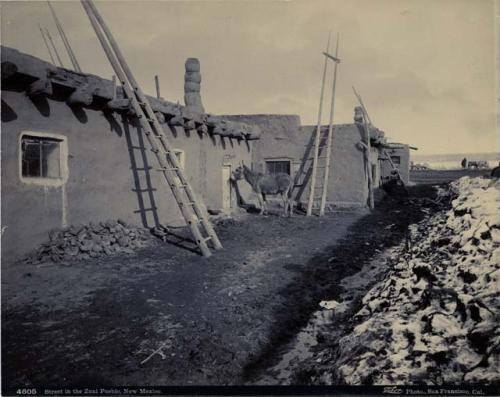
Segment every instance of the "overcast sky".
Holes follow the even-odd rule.
[[[351,123],[356,99],[350,86],[355,86],[362,96],[373,122],[394,140],[420,147],[418,154],[495,151],[499,140],[495,133],[494,24],[494,0],[339,0],[237,1],[216,1],[96,1],[97,6],[121,47],[136,77],[147,92],[154,93],[154,74],[160,75],[162,96],[171,101],[183,101],[184,60],[188,57],[198,57],[201,63],[203,103],[207,111],[216,114],[247,114],[258,113],[299,114],[303,124],[316,124],[324,51],[329,30],[340,33],[340,64],[338,74],[335,123]],[[61,53],[63,49],[46,3],[41,1],[9,2],[2,1],[2,43],[46,60],[50,59],[38,29],[38,23],[49,28]],[[113,73],[99,45],[81,4],[77,1],[57,1],[54,5],[83,71],[110,78]],[[326,89],[330,96],[330,81]],[[329,119],[325,111],[324,123]]]

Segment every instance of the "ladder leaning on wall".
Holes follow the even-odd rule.
[[[95,6],[92,0],[80,0],[83,6],[103,48],[116,74],[120,80],[125,94],[128,99],[151,146],[151,151],[154,152],[160,165],[159,171],[164,175],[166,181],[170,188],[182,214],[194,237],[204,257],[210,256],[211,252],[207,244],[209,240],[215,250],[223,248],[209,220],[204,207],[197,199],[182,169],[170,143],[147,98],[135,79],[110,31]],[[204,228],[205,236],[202,232],[200,225]]]
[[[337,73],[337,68],[340,61],[338,57],[338,46],[339,42],[337,36],[336,51],[335,56],[329,55],[329,41],[328,39],[327,51],[323,53],[325,57],[325,61],[322,81],[321,94],[318,116],[318,122],[315,133],[313,147],[312,168],[312,172],[307,210],[307,215],[311,216],[315,208],[319,210],[318,215],[323,216],[325,212],[330,165],[331,151],[333,132],[333,123],[335,96]],[[324,93],[324,89],[328,60],[332,60],[335,64],[334,68],[329,125],[326,135],[321,139],[321,131],[322,127],[321,123],[322,107]],[[325,155],[321,149],[325,149]]]

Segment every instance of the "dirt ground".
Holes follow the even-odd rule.
[[[206,259],[184,249],[167,244],[141,250],[131,255],[63,264],[3,266],[2,279],[2,387],[14,388],[26,386],[153,385],[230,385],[251,384],[261,372],[278,360],[286,343],[305,325],[321,300],[342,299],[341,279],[358,271],[368,261],[385,248],[398,244],[405,235],[409,224],[419,220],[433,208],[425,197],[432,195],[433,188],[414,187],[410,198],[383,198],[375,211],[334,212],[323,218],[299,216],[291,218],[245,214],[216,226],[225,249]],[[141,364],[158,347],[160,352]]]

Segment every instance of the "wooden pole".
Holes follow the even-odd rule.
[[[328,134],[326,152],[326,161],[324,175],[323,188],[319,215],[323,216],[325,212],[329,174],[331,151],[331,147],[333,135],[333,124],[334,112],[335,96],[338,64],[340,61],[338,57],[339,35],[337,35],[335,58],[331,57],[335,61],[333,82],[332,85],[332,91]]]
[[[369,207],[371,210],[374,209],[374,203],[373,180],[371,158],[371,148],[370,137],[369,126],[371,122],[364,105],[360,95],[356,91],[354,87],[352,87],[355,94],[358,99],[363,110],[363,128],[365,132],[366,147],[365,150],[365,159],[366,163],[368,180],[369,198]]]
[[[160,86],[159,79],[158,75],[155,75],[155,82],[157,98],[160,99],[161,99],[160,90]]]
[[[77,72],[81,72],[81,69],[79,64],[68,40],[66,36],[62,26],[49,0],[47,2],[50,10],[55,21],[55,23],[67,52],[73,66]]]
[[[113,75],[112,78],[113,92],[113,96],[112,100],[115,100],[117,95],[116,82],[116,75]]]
[[[46,30],[46,34],[52,46],[57,59],[59,63],[60,67],[64,67],[63,63],[60,57],[56,47],[53,41],[49,31],[47,30],[49,29],[44,29]]]
[[[41,34],[43,40],[47,49],[52,63],[55,65],[55,60],[53,55],[46,38],[44,33],[40,25],[39,26],[39,27]]]
[[[322,109],[323,103],[324,91],[326,75],[328,59],[325,57],[324,65],[321,88],[320,97],[320,101],[318,113],[318,120],[316,130],[314,153],[313,160],[312,168],[313,168],[312,172],[309,197],[307,211],[306,215],[311,217],[313,208],[314,196],[315,184],[317,173],[317,161],[319,149],[321,126]],[[330,44],[331,32],[330,32],[328,37],[327,46],[326,52],[328,53]]]

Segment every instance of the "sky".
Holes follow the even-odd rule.
[[[419,148],[418,154],[481,152],[500,151],[500,137],[496,131],[495,56],[494,0],[337,0],[243,1],[229,0],[209,1],[117,1],[94,1],[97,7],[117,40],[136,78],[146,92],[154,94],[154,75],[159,75],[162,95],[166,100],[183,102],[184,61],[189,57],[200,58],[202,79],[201,94],[206,111],[215,114],[298,114],[303,124],[317,124],[323,63],[328,33],[332,32],[332,45],[339,34],[339,63],[335,103],[334,123],[350,123],[353,119],[353,109],[357,102],[352,86],[360,93],[373,123],[393,141],[406,143]],[[60,53],[64,52],[46,1],[1,1],[1,44],[50,61],[37,24],[49,28]],[[110,78],[114,74],[101,48],[79,1],[55,1],[53,4],[83,71]],[[333,65],[329,66],[322,122],[327,124],[330,105]],[[66,67],[71,64],[65,56]]]

